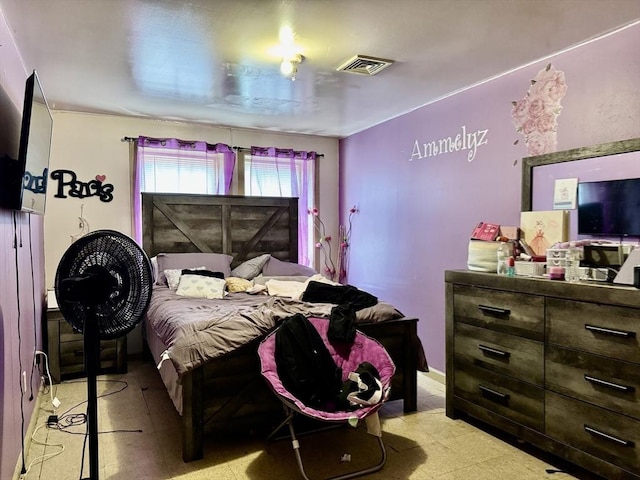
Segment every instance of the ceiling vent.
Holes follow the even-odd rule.
[[[389,66],[394,63],[394,61],[385,59],[361,55],[356,55],[337,68],[337,71],[342,71],[365,75],[374,75],[378,73]]]

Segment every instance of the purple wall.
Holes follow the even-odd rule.
[[[0,441],[0,479],[12,478],[16,464],[20,457],[22,442],[22,416],[26,433],[34,408],[40,382],[40,377],[36,370],[31,381],[34,351],[42,348],[41,320],[45,295],[43,223],[43,217],[0,209],[0,421],[2,426]],[[17,159],[20,128],[21,114],[5,93],[4,86],[0,85],[0,157],[7,155]],[[27,373],[27,391],[23,394],[20,387],[23,370]],[[33,401],[29,399],[33,390]]]
[[[357,204],[359,211],[353,218],[348,282],[393,303],[406,315],[419,317],[419,331],[430,365],[443,372],[445,367],[445,327],[444,270],[466,267],[468,240],[473,227],[481,220],[510,226],[519,224],[520,208],[521,158],[529,155],[521,133],[516,132],[511,115],[512,102],[523,98],[537,73],[550,63],[564,73],[568,89],[561,102],[562,110],[557,119],[557,151],[640,136],[640,26],[636,25],[475,87],[349,137],[340,142],[340,206],[342,218],[351,206]],[[487,130],[485,144],[478,146],[472,161],[468,161],[470,150],[467,145],[457,151],[435,155],[416,154],[415,146],[455,136],[463,130],[467,133]]]
[[[40,383],[40,377],[36,368],[31,379],[34,351],[42,348],[41,320],[45,295],[44,264],[43,217],[24,213],[15,213],[15,228],[13,212],[0,210],[0,277],[2,281],[0,292],[0,344],[2,348],[0,355],[0,409],[2,417],[2,447],[0,455],[0,478],[11,478],[21,451],[21,406],[24,413],[25,433],[31,419]],[[27,390],[23,395],[20,387],[21,371],[26,371],[27,379]],[[17,236],[19,246],[14,249],[14,240]],[[33,391],[33,400],[29,399]],[[16,261],[18,266],[16,276]]]

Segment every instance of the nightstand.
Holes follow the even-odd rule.
[[[84,339],[82,333],[78,332],[67,322],[58,308],[55,306],[47,309],[47,331],[49,366],[53,384],[65,379],[81,377],[86,375],[84,361]],[[100,368],[98,374],[109,373],[125,373],[127,369],[127,345],[125,336],[117,339],[101,341]]]

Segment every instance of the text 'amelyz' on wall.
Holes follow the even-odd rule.
[[[421,145],[417,139],[414,142],[411,156],[409,161],[437,156],[442,154],[463,151],[468,151],[467,156],[467,161],[470,162],[475,159],[478,147],[487,145],[488,141],[487,137],[488,129],[473,131],[475,132],[467,132],[467,128],[464,124],[461,128],[461,132],[454,136],[451,136],[437,140],[426,142]]]

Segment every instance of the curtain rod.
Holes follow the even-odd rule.
[[[232,146],[231,148],[234,150],[241,152],[246,152],[251,151],[251,147]],[[130,137],[124,136],[126,137],[121,138],[121,142],[129,142],[129,143],[133,142],[137,140],[137,137]],[[324,157],[324,154],[320,153],[316,153],[317,158],[318,157]]]

